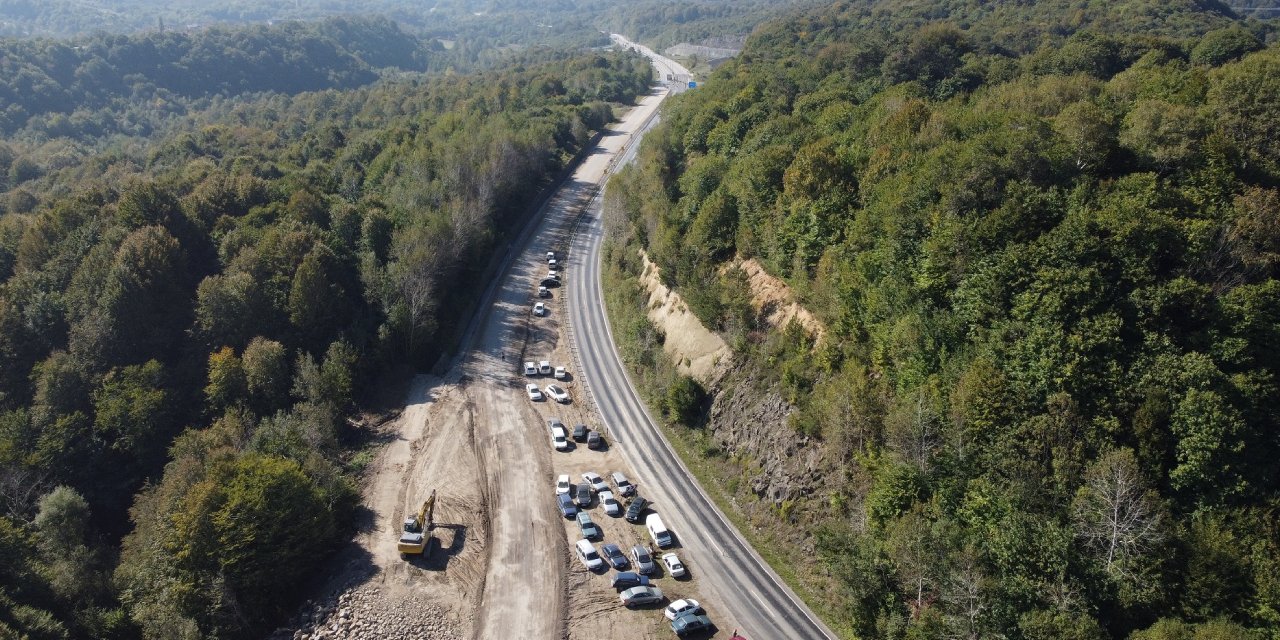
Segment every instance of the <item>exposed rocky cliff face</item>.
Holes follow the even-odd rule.
[[[708,389],[712,398],[706,428],[719,449],[726,457],[749,461],[743,470],[750,475],[743,478],[743,488],[748,490],[765,504],[781,509],[786,502],[814,495],[828,471],[824,466],[825,451],[821,442],[799,434],[788,424],[789,417],[795,409],[765,377],[754,371],[727,366],[721,369],[721,374]]]
[[[711,404],[705,428],[722,457],[740,462],[742,478],[726,478],[726,483],[753,494],[760,502],[744,501],[743,493],[733,498],[755,520],[766,507],[782,512],[818,491],[831,469],[823,468],[826,451],[822,442],[800,434],[789,424],[789,416],[797,409],[778,391],[774,377],[744,364],[721,338],[709,330],[691,313],[679,294],[663,285],[658,276],[658,267],[641,251],[644,270],[639,282],[651,293],[646,315],[667,336],[664,351],[682,373],[697,378],[708,390]],[[751,303],[763,323],[775,331],[795,320],[816,340],[821,340],[827,329],[799,304],[784,282],[766,273],[757,261],[737,259],[729,267],[743,270],[751,290]]]

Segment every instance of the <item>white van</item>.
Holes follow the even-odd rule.
[[[551,429],[552,444],[556,450],[561,451],[568,450],[569,446],[567,435],[563,427],[556,426]]]
[[[581,539],[575,544],[576,552],[580,560],[588,570],[594,571],[602,567],[604,563],[593,544],[589,541],[585,539]]]
[[[673,545],[673,536],[671,532],[662,521],[658,514],[650,514],[646,519],[646,527],[655,545],[661,548],[666,548]]]
[[[619,494],[624,497],[629,497],[635,494],[635,487],[623,473],[615,471],[611,475],[611,479]]]
[[[523,367],[524,375],[529,376],[535,376],[538,374],[538,370],[535,364],[531,361],[525,361]]]

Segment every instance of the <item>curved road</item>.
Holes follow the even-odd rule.
[[[597,194],[579,220],[568,257],[567,305],[572,339],[582,377],[613,440],[635,472],[643,494],[656,501],[655,508],[676,534],[677,541],[705,589],[712,589],[743,627],[738,630],[752,640],[820,639],[836,637],[781,580],[740,535],[698,485],[662,435],[630,381],[614,345],[604,309],[600,272],[603,233],[601,199]],[[679,65],[640,47],[662,73]],[[622,165],[632,157],[642,130],[619,160]],[[615,34],[615,42],[631,44]]]

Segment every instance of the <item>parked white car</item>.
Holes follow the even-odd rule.
[[[531,401],[540,401],[544,400],[544,396],[536,384],[530,383],[526,385],[526,391],[528,396]]]
[[[548,360],[544,360],[539,362],[538,367],[538,372],[542,375],[550,375],[552,372],[552,366]]]
[[[594,545],[588,540],[582,539],[577,542],[575,549],[580,560],[587,569],[593,571],[604,567],[604,563]]]
[[[593,490],[597,492],[608,491],[609,487],[603,478],[598,474],[594,472],[589,471],[582,474],[581,476],[583,480],[591,485]]]
[[[693,612],[702,613],[702,608],[699,602],[693,599],[681,599],[673,602],[664,609],[664,615],[669,620],[673,620],[678,616],[687,612]]]
[[[568,378],[566,367],[562,366],[556,366],[554,372],[554,377],[559,380],[564,380]]]
[[[556,494],[569,494],[571,487],[570,476],[566,474],[563,474],[558,476],[556,484]]]
[[[547,315],[547,309],[546,305],[541,302],[539,302],[534,305],[533,313],[537,316],[543,316]]]
[[[552,427],[551,434],[552,442],[555,449],[559,451],[563,451],[568,450],[569,446],[567,435],[562,427]]]
[[[597,498],[604,509],[607,515],[616,517],[621,515],[621,506],[612,492],[607,490],[598,492]]]
[[[524,375],[529,376],[536,376],[538,372],[535,363],[531,361],[527,361],[523,363]]]
[[[688,571],[675,552],[670,552],[665,554],[661,557],[662,561],[668,572],[671,576],[677,578],[685,576]],[[695,606],[698,603],[694,602]]]
[[[552,384],[545,387],[546,394],[559,403],[570,403],[570,398],[566,390],[559,386]]]

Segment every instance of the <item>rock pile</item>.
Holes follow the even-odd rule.
[[[292,621],[292,627],[278,629],[270,636],[270,640],[320,640],[324,639],[379,640],[385,639],[458,640],[462,638],[458,622],[446,608],[429,601],[412,597],[388,599],[373,585],[347,589],[318,602],[309,601]]]

